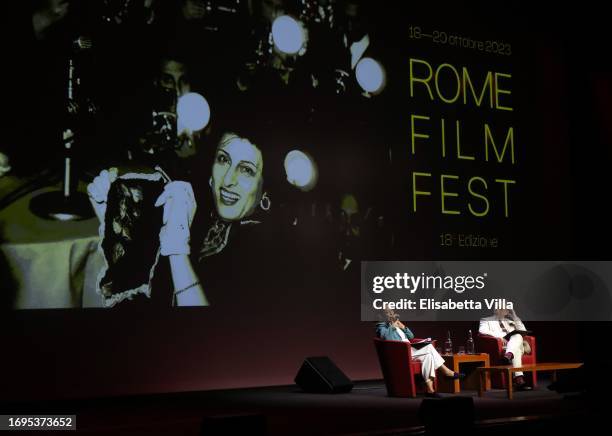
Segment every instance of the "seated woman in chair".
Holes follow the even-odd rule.
[[[447,378],[456,379],[464,378],[464,374],[451,371],[449,368],[444,365],[444,360],[432,344],[429,344],[418,348],[414,346],[411,347],[411,353],[412,359],[421,362],[422,374],[426,387],[426,396],[431,397],[437,397],[440,395],[435,392],[433,381],[436,376],[436,370],[440,369]],[[403,341],[408,342],[414,338],[414,334],[400,321],[398,316],[391,310],[384,310],[388,321],[376,323],[376,336],[385,340]]]

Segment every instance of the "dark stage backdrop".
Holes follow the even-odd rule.
[[[218,389],[291,383],[305,356],[328,355],[353,379],[381,378],[372,341],[374,325],[360,321],[359,261],[364,260],[560,259],[571,257],[572,240],[568,74],[570,63],[560,28],[548,28],[538,16],[527,17],[521,8],[470,2],[427,7],[411,2],[336,2],[340,24],[330,32],[311,16],[307,53],[295,58],[278,56],[271,47],[254,44],[259,34],[218,18],[220,30],[203,30],[205,25],[181,25],[180,17],[159,12],[152,24],[119,23],[110,38],[106,27],[91,24],[101,46],[83,73],[90,72],[90,95],[98,97],[98,111],[79,137],[88,147],[78,157],[83,167],[82,181],[89,182],[103,167],[126,166],[160,164],[175,178],[192,182],[199,207],[192,229],[192,254],[210,307],[173,307],[166,258],[161,258],[150,296],[107,307],[83,288],[68,300],[23,297],[21,277],[12,277],[15,262],[5,250],[6,276],[13,281],[2,298],[2,398],[12,400]],[[220,132],[237,128],[259,146],[263,157],[263,187],[272,199],[270,211],[260,210],[238,222],[233,222],[229,241],[216,255],[200,257],[218,207],[209,185],[218,157],[214,152]],[[189,71],[189,89],[204,94],[211,106],[211,126],[193,138],[194,149],[167,150],[163,137],[139,130],[158,100],[143,109],[148,81],[165,88],[150,70],[155,60],[178,59]],[[581,357],[582,327],[565,323],[533,323],[544,360],[570,360]],[[349,44],[367,35],[370,42],[363,56],[377,60],[385,68],[386,88],[367,94],[358,85],[350,58]],[[288,183],[283,158],[292,149],[300,149],[316,163],[318,177],[301,189]],[[468,329],[477,330],[477,321],[470,323],[409,325],[417,336],[441,338],[449,329],[457,345],[464,342]],[[6,151],[23,178],[31,177],[23,152],[14,142]],[[70,17],[70,31],[84,32],[93,12],[77,8]],[[265,23],[267,11],[256,9],[237,23]],[[47,131],[63,130],[65,120],[53,119]],[[56,154],[43,150],[50,162],[61,162],[61,146]],[[141,148],[149,144],[154,150],[154,163]],[[46,293],[45,276],[33,293]],[[3,227],[18,228],[19,216]]]

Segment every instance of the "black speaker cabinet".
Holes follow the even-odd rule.
[[[304,392],[321,393],[345,393],[351,391],[353,387],[353,382],[327,357],[324,356],[320,357],[310,357],[306,358],[295,378],[295,382]]]
[[[247,414],[233,415],[230,414],[226,415],[217,415],[204,417],[201,426],[200,436],[225,436],[233,434],[255,436],[265,436],[267,433],[267,425],[265,416],[257,414]]]
[[[425,398],[421,403],[418,413],[419,418],[425,426],[426,434],[448,434],[450,430],[463,429],[467,434],[474,424],[475,411],[473,398],[464,396],[451,396],[453,397],[435,398]]]

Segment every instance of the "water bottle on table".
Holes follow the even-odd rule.
[[[448,331],[447,334],[447,338],[444,343],[444,354],[447,355],[451,355],[453,351],[452,341],[451,338],[450,331]]]
[[[468,332],[468,336],[466,346],[466,350],[467,354],[475,354],[475,348],[474,341],[472,336],[472,332],[470,329]]]

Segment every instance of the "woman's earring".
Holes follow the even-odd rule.
[[[265,191],[260,201],[260,208],[265,211],[267,211],[270,209],[271,205],[271,201],[266,192]]]
[[[212,189],[213,184],[213,180],[212,175],[209,180],[209,185]]]

